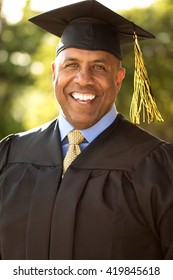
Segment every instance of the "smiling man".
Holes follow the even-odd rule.
[[[151,34],[97,2],[93,0],[88,0],[67,6],[36,16],[30,20],[46,30],[61,38],[56,51],[56,58],[52,65],[52,77],[55,94],[60,107],[60,115],[54,120],[30,131],[8,136],[0,142],[0,253],[1,259],[54,259],[60,260],[77,259],[93,260],[126,259],[173,259],[173,146],[151,135],[125,119],[116,109],[115,102],[126,72],[122,66],[121,44],[133,42],[137,35],[139,39],[154,38]]]

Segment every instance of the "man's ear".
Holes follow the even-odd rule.
[[[117,86],[117,90],[119,91],[121,87],[122,82],[125,76],[125,68],[121,67],[119,71],[118,72],[116,79]]]
[[[55,80],[56,74],[56,65],[55,61],[53,61],[51,66],[52,72],[52,82],[56,81]]]

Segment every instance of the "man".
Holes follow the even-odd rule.
[[[152,37],[152,35],[106,8],[97,2],[89,0],[68,6],[37,16],[30,20],[62,38],[57,48],[57,56],[52,66],[52,74],[55,93],[61,109],[60,116],[51,122],[27,132],[9,136],[1,142],[0,149],[0,251],[1,259],[146,259],[173,259],[173,146],[149,134],[123,118],[116,110],[114,103],[121,86],[125,73],[121,63],[122,58],[120,44],[133,40],[133,29],[139,37]],[[71,143],[74,130],[75,137],[81,140]],[[74,151],[79,155],[74,160]]]

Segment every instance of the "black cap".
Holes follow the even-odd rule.
[[[139,40],[141,39],[154,38],[152,34],[146,31],[132,22],[109,9],[95,0],[87,0],[69,5],[43,13],[29,19],[30,21],[56,36],[61,38],[60,42],[57,48],[57,55],[64,49],[72,47],[81,49],[92,50],[100,50],[107,51],[115,55],[117,58],[122,59],[121,49],[121,45],[131,42],[134,42],[134,30],[137,35]]]

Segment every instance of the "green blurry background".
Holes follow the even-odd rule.
[[[28,0],[23,11],[23,18],[16,24],[8,24],[6,20],[1,14],[0,54],[0,139],[9,134],[27,130],[50,120],[58,115],[59,109],[52,90],[51,73],[51,63],[54,59],[55,55],[55,49],[58,42],[58,39],[52,35],[48,34],[26,20],[37,13],[30,9],[30,1]],[[120,13],[148,30],[156,36],[156,40],[148,40],[140,43],[143,54],[150,79],[152,90],[163,118],[164,118],[164,123],[141,124],[141,126],[155,135],[168,141],[173,141],[173,15],[173,0],[155,0],[154,4],[144,9],[134,9]],[[117,108],[125,117],[129,119],[129,108],[133,91],[133,78],[134,64],[133,45],[123,46],[123,64],[126,69],[126,76],[117,100]],[[2,0],[0,4],[2,8]]]

